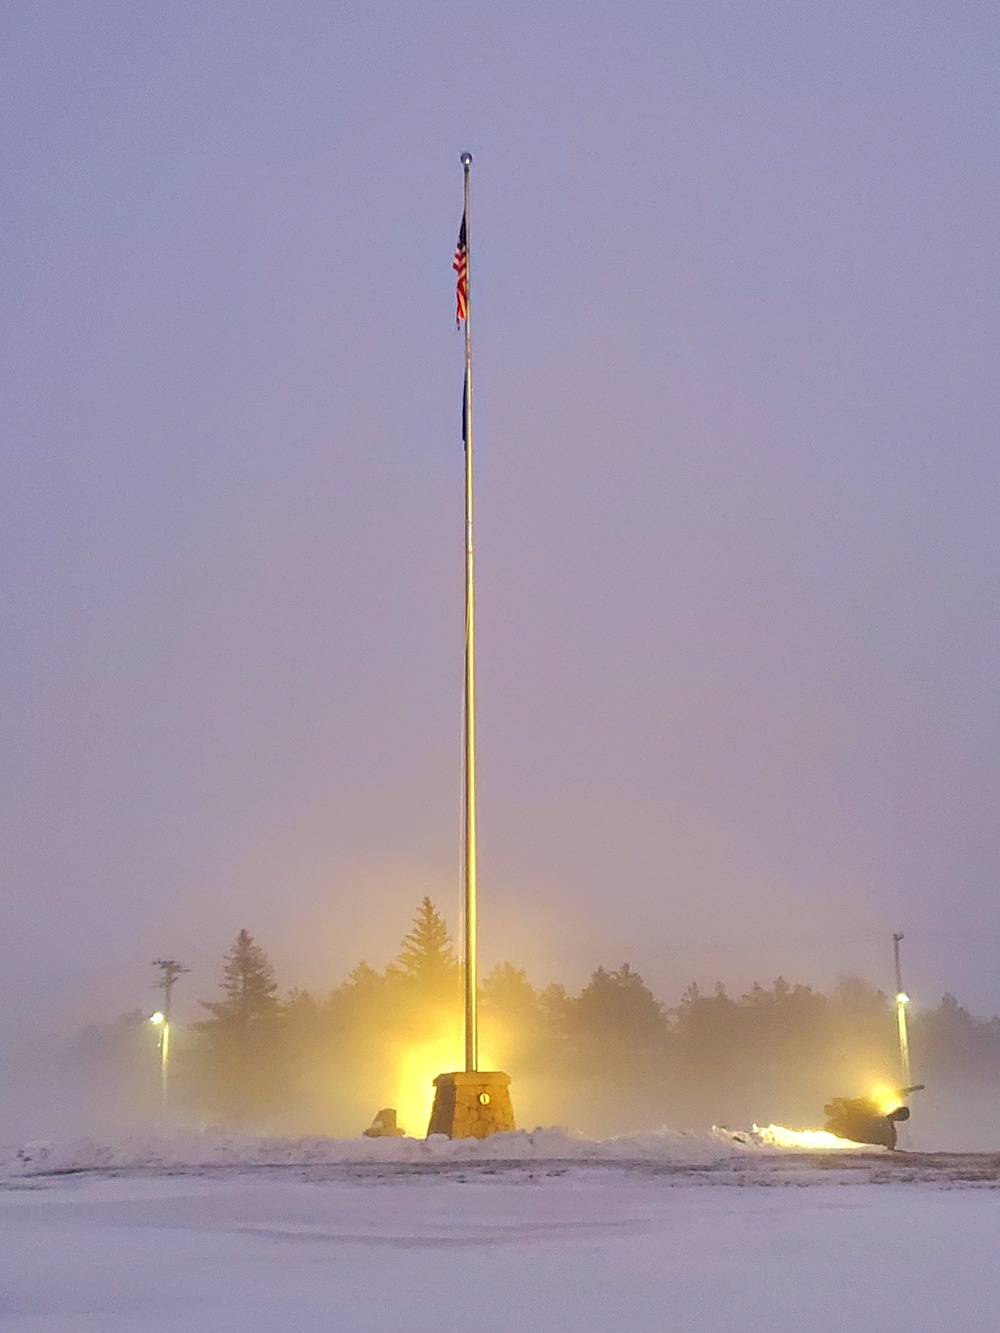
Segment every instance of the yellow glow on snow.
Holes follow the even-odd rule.
[[[754,1125],[754,1131],[762,1142],[783,1148],[799,1148],[813,1150],[839,1150],[859,1148],[863,1146],[837,1136],[825,1130],[807,1130],[797,1131],[781,1126],[772,1125],[761,1127]]]

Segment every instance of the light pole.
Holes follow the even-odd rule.
[[[150,1016],[150,1023],[159,1028],[159,1047],[161,1056],[160,1067],[160,1092],[161,1106],[165,1111],[167,1096],[170,1025],[164,1012],[158,1011]]]
[[[908,1041],[906,1006],[909,1001],[902,984],[900,954],[900,944],[904,937],[902,933],[893,933],[893,940],[896,990],[896,1004],[900,1054],[904,1088],[909,1089],[911,1084],[911,1072]]]
[[[156,986],[164,991],[164,1001],[163,1010],[154,1014],[149,1021],[160,1027],[160,1051],[161,1055],[160,1086],[161,1109],[165,1112],[167,1106],[170,1035],[170,1011],[173,988],[179,976],[190,970],[174,959],[156,959],[152,965],[160,970],[160,978]]]

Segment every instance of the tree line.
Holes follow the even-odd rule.
[[[828,994],[781,978],[734,996],[719,982],[707,993],[692,983],[673,1007],[664,1006],[630,965],[597,968],[578,995],[555,983],[537,990],[519,967],[505,961],[482,979],[479,1004],[482,1053],[489,1064],[511,1074],[519,1124],[563,1124],[596,1135],[656,1128],[745,1127],[755,1122],[815,1127],[830,1096],[865,1094],[873,1084],[895,1085],[900,1081],[895,1011],[891,997],[857,976],[842,977]],[[447,926],[430,899],[424,898],[395,958],[381,972],[362,961],[341,984],[324,994],[294,989],[282,995],[272,964],[261,945],[242,929],[224,959],[219,997],[201,1002],[204,1017],[174,1035],[170,1090],[172,1113],[201,1123],[293,1133],[357,1134],[381,1106],[396,1104],[414,1078],[428,1089],[431,1076],[461,1063],[462,973]],[[930,1085],[986,1089],[1000,1082],[1000,1019],[980,1020],[947,994],[936,1007],[912,1015],[911,1046],[915,1075]],[[126,1018],[111,1036],[90,1031],[91,1047],[113,1063],[128,1044],[148,1103],[152,1095],[148,1033]],[[424,1134],[427,1124],[402,1121],[408,1133]]]

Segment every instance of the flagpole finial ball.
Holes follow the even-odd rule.
[[[472,164],[473,158],[472,154],[468,152],[461,153],[461,162],[463,166],[467,168]]]

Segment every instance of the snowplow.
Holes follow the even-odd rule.
[[[909,1094],[922,1089],[924,1085],[914,1085],[897,1091],[896,1098],[889,1098],[897,1103],[888,1107],[885,1099],[870,1097],[847,1098],[841,1097],[835,1098],[823,1108],[826,1119],[825,1130],[837,1137],[857,1143],[881,1146],[893,1151],[897,1143],[897,1124],[909,1119],[910,1111],[907,1101]]]

